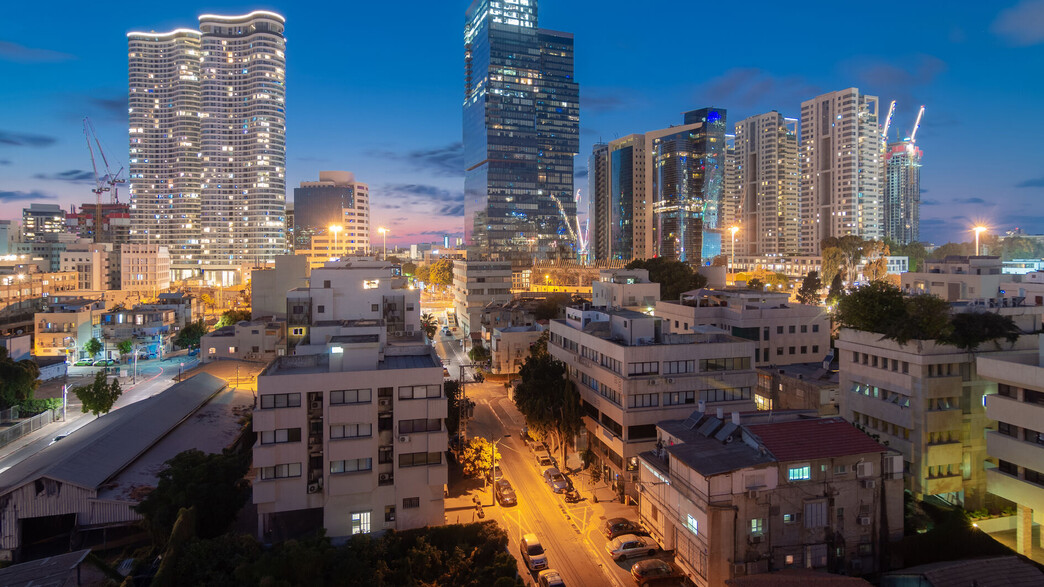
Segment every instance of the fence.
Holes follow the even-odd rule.
[[[48,424],[56,420],[56,415],[62,408],[55,410],[48,410],[31,418],[22,421],[0,432],[0,448],[7,445],[21,437],[36,431]]]
[[[20,410],[18,406],[14,406],[6,410],[0,411],[0,422],[11,422],[17,420],[19,417],[19,412]]]

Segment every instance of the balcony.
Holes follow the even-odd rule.
[[[1044,503],[1044,487],[1020,479],[1012,475],[1003,472],[996,468],[991,468],[986,471],[987,486],[989,492],[1009,500],[1022,504],[1039,504]]]
[[[992,430],[987,435],[987,453],[990,457],[999,459],[1038,471],[1044,471],[1044,445],[1024,441]]]
[[[963,446],[961,442],[946,442],[948,443],[929,444],[926,448],[923,460],[923,465],[930,466],[943,466],[951,464],[963,463]]]
[[[963,488],[963,477],[959,474],[948,476],[928,477],[921,479],[922,493],[933,495],[960,492]]]
[[[989,419],[1000,421],[1023,428],[1039,429],[1044,419],[1044,406],[1038,404],[1022,402],[1009,397],[994,394],[986,396],[986,414]]]

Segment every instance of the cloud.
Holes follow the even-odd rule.
[[[50,146],[56,142],[55,138],[50,136],[38,135],[0,130],[0,145],[13,146],[44,147]]]
[[[96,180],[93,172],[84,170],[74,169],[65,171],[53,173],[38,173],[33,176],[36,179],[55,181],[64,181],[74,183],[92,183]]]
[[[584,179],[588,178],[589,174],[588,168],[584,167],[575,171],[574,178],[579,179]]]
[[[4,166],[12,164],[11,163],[11,161],[6,159],[0,159],[0,166]]]
[[[0,41],[0,60],[22,63],[31,63],[60,62],[75,59],[74,55],[47,49],[32,48],[9,41]]]
[[[919,202],[921,206],[931,206],[938,205],[941,203],[937,200],[925,199],[923,199]]]
[[[463,202],[465,197],[463,192],[451,192],[447,190],[430,185],[418,184],[392,184],[384,187],[385,191],[396,194],[415,197],[422,201],[445,202]]]
[[[43,200],[53,200],[58,198],[56,196],[36,191],[27,192],[17,191],[0,191],[0,202],[13,202],[20,201]]]
[[[1044,42],[1044,0],[1024,0],[1015,6],[1001,11],[990,27],[991,32],[1003,38],[1009,43],[1016,46],[1029,46]]]
[[[464,156],[463,143],[458,141],[444,146],[427,149],[416,150],[405,153],[381,152],[380,156],[394,159],[406,162],[418,169],[430,172],[438,176],[449,177],[460,177],[464,175]]]
[[[598,88],[585,88],[580,97],[581,109],[585,112],[591,112],[600,113],[618,111],[634,108],[637,102],[642,99],[641,95],[637,94],[634,89],[606,88]]]
[[[1021,188],[1044,188],[1044,177],[1025,180],[1019,183],[1014,187]]]
[[[734,68],[702,85],[697,92],[697,101],[707,104],[721,104],[742,109],[749,109],[769,103],[791,103],[806,99],[819,93],[819,88],[799,76],[777,76],[759,68]]]
[[[948,68],[946,62],[932,55],[921,54],[906,58],[897,61],[910,66],[898,66],[894,60],[885,61],[877,58],[859,57],[849,60],[843,64],[843,68],[857,79],[861,86],[866,86],[869,91],[884,93],[889,89],[892,94],[912,87],[930,84]]]
[[[991,202],[979,197],[973,197],[969,198],[957,198],[952,201],[958,204],[966,204],[984,206],[997,206],[996,202]]]
[[[463,216],[464,214],[465,208],[464,204],[457,204],[453,205],[444,206],[438,210],[438,214],[444,216]]]

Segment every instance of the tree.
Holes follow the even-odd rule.
[[[822,249],[822,259],[823,279],[832,282],[836,276],[843,280],[842,273],[845,260],[842,252],[836,247]]]
[[[104,348],[102,343],[96,338],[92,338],[84,344],[84,351],[88,356],[92,358],[99,354]]]
[[[446,422],[447,431],[450,436],[458,434],[460,419],[460,403],[462,399],[460,396],[460,386],[458,381],[452,379],[444,381],[443,389],[447,399],[448,406]]]
[[[438,329],[438,325],[434,316],[428,312],[421,315],[421,328],[425,334],[429,339],[433,339]]]
[[[248,310],[233,310],[226,310],[215,325],[215,329],[221,328],[225,326],[237,324],[242,321],[249,321],[251,318],[251,312]]]
[[[840,273],[835,273],[833,277],[828,291],[828,295],[827,299],[830,304],[835,305],[841,298],[844,295],[845,291]]]
[[[878,281],[883,279],[887,274],[887,258],[890,253],[888,245],[882,241],[868,241],[864,247],[863,254],[866,260],[863,273],[867,281]]]
[[[469,359],[474,363],[485,363],[491,359],[491,352],[485,347],[481,341],[475,341],[472,347],[468,352]]]
[[[163,537],[169,535],[181,508],[196,508],[197,514],[198,536],[205,538],[212,538],[220,535],[228,529],[249,497],[249,485],[244,478],[249,468],[249,452],[240,453],[226,450],[219,454],[209,454],[192,449],[178,454],[166,462],[166,468],[159,473],[157,486],[134,509],[145,518],[145,523],[155,536]]]
[[[811,305],[818,305],[820,301],[820,297],[819,292],[823,286],[822,281],[820,280],[818,272],[813,270],[806,275],[797,293],[797,298],[800,303]]]
[[[932,260],[942,260],[949,256],[966,256],[975,255],[975,250],[974,243],[954,243],[950,242],[940,246],[933,250],[929,257]]]
[[[558,318],[562,308],[572,302],[572,295],[565,293],[553,293],[548,295],[545,299],[539,302],[534,309],[534,318],[537,320],[550,320]]]
[[[448,286],[452,284],[453,278],[453,260],[443,258],[438,260],[431,265],[430,270],[430,278],[431,282],[437,285]]]
[[[187,325],[179,331],[177,335],[174,339],[174,343],[181,348],[187,348],[199,346],[202,335],[206,334],[208,330],[204,320],[200,319]]]
[[[117,343],[117,349],[121,355],[126,355],[132,352],[134,343],[132,339],[126,339]]]
[[[401,265],[401,271],[403,275],[410,276],[414,276],[417,270],[417,265],[412,262],[406,262]]]
[[[0,346],[0,409],[6,409],[21,401],[32,399],[33,395],[39,384],[40,369],[34,361],[27,359],[15,361],[10,358],[6,347]]]
[[[203,293],[200,297],[200,301],[208,308],[212,311],[215,306],[215,299],[211,294],[207,293]]]
[[[480,437],[472,437],[464,448],[461,454],[460,461],[464,475],[473,476],[482,475],[486,472],[490,471],[494,463],[494,459],[498,463],[502,460],[498,449],[487,439]]]
[[[114,379],[110,384],[107,380],[107,376],[104,371],[97,371],[94,381],[90,384],[73,387],[71,391],[81,400],[83,413],[91,413],[96,416],[109,412],[116,401],[122,395],[122,390],[118,380]]]
[[[415,271],[414,277],[419,281],[426,283],[430,281],[430,265],[419,265]]]
[[[563,462],[565,462],[566,446],[579,431],[581,426],[580,397],[573,382],[568,379],[565,365],[546,352],[546,342],[542,345],[535,345],[519,373],[520,381],[515,391],[515,404],[526,419],[529,428],[545,436],[551,436],[562,449]]]
[[[952,331],[942,341],[965,351],[971,352],[984,342],[993,341],[1000,348],[998,340],[1003,339],[1010,343],[1016,342],[1022,333],[1010,316],[1003,316],[993,312],[986,311],[982,312],[965,312],[954,315],[952,319]]]
[[[765,287],[764,282],[760,278],[754,277],[747,281],[747,288],[752,290],[759,291],[763,291]]]
[[[906,256],[909,260],[909,272],[917,272],[928,254],[923,243],[913,242],[906,245],[902,245],[891,239],[886,238],[883,242],[888,246],[892,255],[899,256]]]
[[[660,284],[660,295],[662,300],[679,300],[682,293],[705,287],[708,281],[706,277],[694,271],[688,263],[660,257],[650,259],[644,260],[633,260],[625,267],[629,269],[646,269],[649,273],[649,277],[651,282]]]
[[[711,262],[711,266],[716,267],[728,267],[728,256],[723,254],[714,257]]]
[[[781,272],[776,272],[772,273],[769,273],[765,281],[768,286],[781,290],[789,291],[791,287],[789,277],[785,274]]]
[[[928,294],[905,297],[899,288],[882,281],[875,281],[845,294],[838,303],[835,319],[843,327],[881,334],[884,338],[892,340],[901,345],[911,340],[945,340],[951,328],[948,302]]]

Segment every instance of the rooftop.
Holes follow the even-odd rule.
[[[1039,569],[1015,556],[1003,556],[951,561],[927,564],[908,568],[885,574],[884,578],[919,576],[927,580],[926,584],[932,587],[965,587],[974,585],[981,587],[1032,587],[1044,584],[1044,574]]]
[[[706,418],[693,418],[661,422],[656,425],[672,436],[680,439],[683,443],[665,447],[670,454],[701,474],[706,477],[755,466],[772,463],[774,459],[742,441],[737,439],[735,435],[739,430],[737,426],[731,422],[726,425],[722,420],[710,416]],[[700,431],[718,431],[723,434],[708,436]],[[726,440],[718,439],[719,435]]]
[[[73,552],[39,559],[10,566],[0,570],[0,584],[9,587],[60,587],[81,585],[81,576],[77,569],[90,553],[90,548]]]
[[[801,587],[868,586],[872,584],[862,578],[842,576],[835,574],[807,569],[788,568],[778,572],[764,573],[734,578],[726,581],[727,585],[731,587]]]
[[[823,362],[807,363],[798,363],[779,366],[762,367],[757,370],[767,373],[776,374],[786,377],[791,377],[800,379],[822,385],[837,385],[839,382],[839,372],[837,369],[837,361],[832,364],[832,369],[824,369]]]
[[[823,459],[869,453],[879,453],[889,450],[840,417],[817,419],[801,419],[783,422],[762,424],[752,424],[744,427],[780,461],[792,461],[810,459]]]

